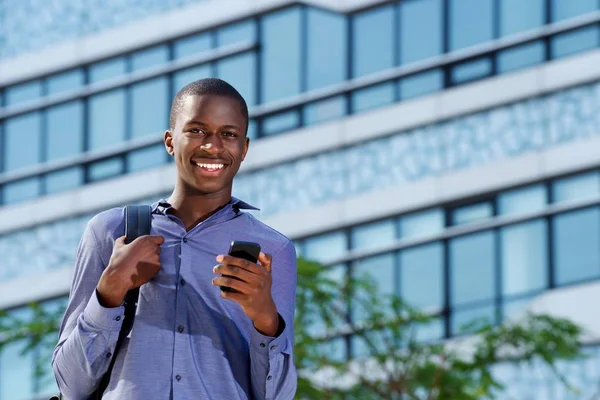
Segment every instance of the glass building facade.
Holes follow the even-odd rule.
[[[172,97],[189,82],[204,77],[220,77],[235,85],[250,106],[249,136],[256,143],[278,140],[285,147],[286,139],[319,126],[326,126],[475,85],[599,51],[600,43],[600,1],[594,0],[416,0],[369,2],[345,11],[282,0],[279,6],[198,29],[108,57],[0,85],[0,210],[80,191],[95,183],[127,178],[128,174],[167,168],[172,161],[162,143]],[[372,276],[382,293],[393,293],[437,316],[424,337],[435,340],[465,334],[460,327],[478,317],[497,324],[520,313],[542,292],[600,279],[600,163],[574,172],[556,174],[525,184],[507,184],[434,204],[416,204],[408,210],[292,237],[301,256],[320,262],[340,279],[347,274]],[[233,194],[261,208],[263,217],[279,217],[288,210],[303,211],[385,189],[392,189],[546,151],[560,151],[566,145],[595,139],[600,133],[600,81],[589,81],[546,93],[406,128],[392,129],[379,137],[289,159],[239,175]],[[100,209],[0,233],[0,285],[71,268],[84,225]],[[134,12],[140,1],[109,2],[88,27],[76,1],[69,10],[66,0],[53,2],[48,15],[71,17],[64,26],[45,25],[58,41],[97,34],[135,20],[211,2],[191,1],[146,2],[145,12]],[[19,355],[24,343],[15,343],[0,351],[0,399],[33,399],[56,390],[53,382],[35,376],[36,364],[48,357],[43,346],[26,357]],[[0,0],[0,23],[0,44],[0,72],[3,61],[48,48],[53,43],[41,39],[25,44],[27,37],[40,36],[32,26],[19,32],[8,29],[27,13],[27,3]],[[365,353],[364,344],[348,333],[332,337],[331,348],[340,359],[361,358]],[[598,370],[588,379],[600,378],[600,353],[592,347],[585,371]],[[67,292],[43,302],[44,308],[63,307]],[[31,318],[24,307],[14,306],[8,311],[21,318]],[[111,20],[107,12],[122,6],[122,19]],[[519,383],[520,387],[551,387],[532,383],[537,377]],[[496,372],[505,379],[516,379],[501,365]],[[129,200],[146,203],[168,195],[160,192],[151,198]]]

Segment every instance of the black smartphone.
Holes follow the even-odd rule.
[[[253,263],[257,262],[261,249],[260,245],[258,243],[243,241],[232,241],[230,247],[228,254],[231,256],[247,260]],[[237,292],[236,290],[229,287],[224,286],[220,286],[221,291],[228,292]],[[235,279],[237,278],[226,275],[221,275]]]

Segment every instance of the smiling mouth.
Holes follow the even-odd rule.
[[[213,173],[218,172],[223,170],[227,165],[222,163],[207,163],[193,162],[192,160],[192,164],[199,168],[201,170],[205,172],[211,172]]]

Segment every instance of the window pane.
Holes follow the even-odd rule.
[[[159,46],[137,52],[131,55],[131,67],[132,71],[136,71],[147,68],[163,64],[167,62],[169,57],[168,52],[168,47],[165,45],[161,45]]]
[[[381,107],[394,103],[395,95],[395,87],[393,83],[389,82],[381,84],[358,90],[352,93],[351,99],[352,109],[354,113],[362,112]]]
[[[597,279],[600,275],[600,230],[600,208],[590,208],[555,216],[552,221],[553,234],[552,247],[554,262],[556,285],[562,285],[589,279]]]
[[[345,81],[347,61],[346,31],[346,21],[345,16],[313,8],[307,10],[307,43],[306,47],[307,53],[307,89],[310,90]]]
[[[256,120],[251,119],[249,122],[247,132],[246,134],[248,138],[253,139],[255,139],[257,136],[257,125]]]
[[[48,161],[54,160],[69,156],[77,155],[83,151],[83,103],[79,100],[62,104],[49,108],[46,115],[47,133],[46,156]]]
[[[164,164],[167,160],[166,151],[164,145],[161,144],[134,151],[127,155],[128,168],[129,172],[145,170]]]
[[[117,89],[108,92],[92,96],[89,101],[89,150],[96,150],[116,145],[125,140],[125,89]]]
[[[0,386],[0,398],[5,399],[24,399],[33,398],[34,392],[34,372],[35,368],[34,353],[29,351],[26,355],[21,355],[27,344],[27,340],[19,340],[3,346],[0,356],[0,363],[3,367],[0,370],[0,381],[3,383]]]
[[[546,11],[545,0],[500,0],[500,36],[504,36],[540,27],[544,24]]]
[[[303,109],[303,117],[305,125],[312,125],[340,118],[344,116],[346,112],[346,98],[342,96],[339,96],[306,105]]]
[[[89,166],[89,179],[92,181],[100,180],[119,175],[123,173],[123,160],[119,156],[114,158],[97,162]]]
[[[594,11],[598,9],[598,0],[551,0],[552,8],[552,21],[558,21],[574,17]]]
[[[401,64],[417,61],[441,54],[443,50],[443,33],[442,4],[441,0],[412,0],[399,3],[400,13],[399,51]]]
[[[339,337],[328,341],[319,345],[319,349],[320,354],[327,354],[328,358],[335,361],[342,362],[347,360],[347,350],[346,341],[344,337]]]
[[[262,101],[267,102],[300,94],[300,76],[301,72],[300,47],[301,38],[300,34],[301,20],[300,8],[293,7],[288,9],[270,14],[264,17],[262,22],[263,38],[261,57],[262,65],[261,77]]]
[[[45,185],[46,193],[50,194],[59,192],[74,188],[82,185],[84,180],[83,171],[82,167],[75,167],[48,174],[45,178]]]
[[[4,171],[10,171],[34,165],[40,162],[41,142],[41,137],[40,133],[41,125],[41,114],[38,112],[33,112],[8,119],[5,123],[4,134],[4,143],[5,147],[4,154]],[[23,146],[25,142],[28,146]]]
[[[466,329],[467,325],[475,324],[474,328],[476,329],[483,324],[494,324],[496,321],[496,308],[492,305],[486,305],[486,306],[456,311],[451,314],[451,335],[463,334],[474,330],[472,329]]]
[[[509,296],[534,291],[545,288],[548,283],[547,232],[545,220],[537,220],[503,228],[500,232],[501,245],[502,283],[502,295]]]
[[[589,173],[571,176],[554,181],[551,186],[553,202],[572,201],[591,199],[598,197],[600,194],[600,173],[594,171]]]
[[[444,229],[444,212],[440,209],[432,209],[402,216],[399,220],[399,227],[401,238],[412,238],[428,236],[442,232]]]
[[[439,308],[443,307],[444,299],[444,272],[443,263],[444,257],[443,246],[440,242],[427,245],[421,246],[400,251],[399,255],[400,259],[400,272],[399,276],[400,290],[401,297],[411,306],[422,308]]]
[[[69,71],[52,76],[47,79],[46,84],[47,95],[50,95],[79,88],[84,84],[84,75],[82,69],[77,69],[75,70]]]
[[[450,258],[451,302],[453,306],[484,300],[492,299],[495,295],[494,246],[495,238],[492,231],[487,231],[453,239],[449,242],[450,246]]]
[[[357,77],[393,67],[394,65],[394,42],[393,38],[394,26],[394,9],[392,5],[381,7],[361,13],[355,16],[352,21],[353,37],[352,66],[353,76]]]
[[[93,83],[112,78],[124,75],[126,72],[126,62],[125,58],[117,58],[98,63],[90,66],[89,71],[89,78],[91,83]]]
[[[407,77],[400,80],[398,84],[399,88],[400,97],[402,100],[406,100],[438,91],[443,88],[444,81],[443,70],[433,70]]]
[[[256,41],[256,25],[254,20],[248,20],[226,26],[216,31],[217,46],[224,46],[234,44],[238,42],[252,41]]]
[[[493,0],[449,0],[450,17],[450,36],[449,40],[450,50],[455,50],[481,43],[493,39]]]
[[[505,301],[502,302],[502,314],[503,320],[512,320],[517,319],[523,316],[523,314],[531,304],[533,301],[534,297],[527,297],[521,298],[515,300]]]
[[[173,91],[174,89],[173,97],[185,86],[197,80],[207,78],[212,76],[211,66],[208,64],[198,66],[185,69],[177,72],[173,74]]]
[[[131,137],[134,138],[145,136],[151,134],[162,134],[168,125],[169,100],[167,99],[168,85],[167,77],[164,76],[135,84],[131,87],[131,100],[132,104],[131,123]]]
[[[453,83],[458,84],[463,83],[488,76],[492,73],[492,61],[488,58],[484,58],[473,61],[470,61],[453,67],[451,71],[451,79]]]
[[[278,134],[288,130],[294,129],[298,127],[300,122],[299,119],[299,112],[292,110],[264,118],[262,124],[262,134],[266,136]]]
[[[305,258],[318,262],[325,263],[341,257],[345,256],[347,252],[347,239],[344,232],[336,232],[309,238],[304,241],[304,254]]]
[[[256,54],[251,52],[220,60],[216,65],[216,71],[217,77],[226,81],[236,88],[244,98],[249,107],[256,104]]]
[[[37,99],[42,96],[42,89],[41,82],[38,80],[29,82],[10,87],[5,90],[5,104],[8,106]]]
[[[497,56],[497,63],[498,73],[504,73],[524,68],[541,63],[545,60],[545,43],[539,40],[538,42],[534,42],[512,48],[499,52]]]
[[[507,215],[523,213],[528,213],[543,210],[546,206],[546,189],[544,185],[536,185],[501,193],[498,197],[498,215]]]
[[[588,50],[598,47],[599,37],[598,26],[591,26],[588,27],[565,33],[552,37],[550,41],[552,58],[557,58],[564,57]]]
[[[351,230],[352,249],[362,250],[385,247],[385,246],[390,245],[396,240],[396,225],[394,220],[384,220],[386,221],[377,222],[355,227]]]
[[[202,33],[181,39],[175,42],[173,46],[174,54],[174,59],[180,59],[189,56],[198,54],[208,50],[212,47],[211,40],[212,42],[212,36],[208,33]]]
[[[353,277],[360,282],[367,281],[375,285],[375,289],[379,295],[387,296],[395,294],[395,283],[396,279],[395,272],[395,257],[393,253],[390,253],[368,258],[353,263]],[[371,304],[365,303],[360,291],[357,296],[353,298],[351,314],[354,321],[364,321],[369,315],[368,311]],[[377,310],[386,313],[391,313],[391,309],[385,310]]]
[[[457,225],[476,221],[492,217],[493,215],[493,211],[492,204],[488,202],[483,202],[485,203],[480,203],[461,207],[454,210],[452,214],[452,224]]]
[[[3,190],[3,197],[4,203],[9,204],[16,203],[38,197],[41,193],[40,188],[40,182],[39,178],[32,178],[4,185]]]

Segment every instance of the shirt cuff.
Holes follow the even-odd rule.
[[[286,325],[284,320],[279,314],[279,322],[280,326],[278,331],[279,335],[275,337],[266,336],[262,334],[255,328],[251,329],[251,334],[250,343],[252,348],[260,354],[267,356],[270,358],[280,353],[285,350],[286,340]]]
[[[113,308],[107,308],[102,306],[99,302],[96,291],[95,289],[93,295],[91,296],[83,313],[84,319],[92,325],[104,330],[115,331],[120,331],[124,316],[125,307],[123,305]]]

